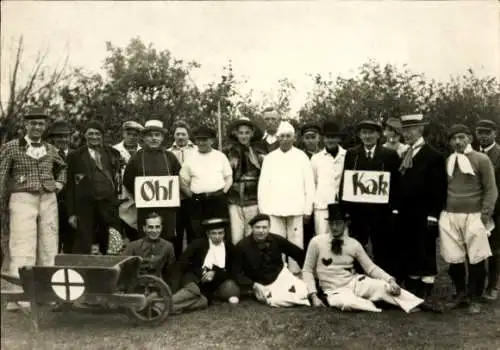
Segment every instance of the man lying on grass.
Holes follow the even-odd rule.
[[[393,277],[389,275],[371,261],[361,244],[356,240],[347,235],[346,215],[338,204],[328,204],[328,217],[331,234],[321,234],[314,237],[311,241],[307,251],[303,271],[303,277],[308,286],[309,296],[313,306],[324,306],[323,302],[318,296],[315,275],[319,281],[319,285],[325,294],[325,298],[329,306],[336,307],[343,311],[352,310],[363,310],[377,312],[382,311],[372,302],[383,301],[400,307],[407,313],[417,308],[424,300],[400,288]],[[357,260],[364,270],[366,275],[356,273],[353,265]]]

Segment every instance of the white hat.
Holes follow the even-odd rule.
[[[279,136],[285,134],[295,134],[295,130],[293,126],[293,125],[286,121],[281,121],[281,122],[277,130],[276,135]]]
[[[164,133],[166,131],[163,127],[163,122],[159,120],[148,120],[145,124],[143,131],[142,129],[143,133],[145,133],[149,131],[160,131]]]
[[[131,129],[135,130],[140,131],[144,128],[143,127],[140,123],[133,121],[127,121],[123,123],[122,128],[125,129]]]

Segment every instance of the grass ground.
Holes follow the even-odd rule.
[[[381,313],[344,313],[331,309],[315,309],[304,307],[288,309],[269,308],[250,300],[235,306],[227,304],[217,304],[203,311],[170,317],[164,325],[158,328],[135,328],[125,316],[115,315],[98,315],[74,313],[65,314],[48,312],[43,314],[41,331],[36,340],[29,332],[29,320],[18,313],[9,313],[2,319],[1,336],[1,350],[22,349],[194,349],[284,349],[309,348],[344,349],[500,349],[500,302],[485,305],[482,314],[470,316],[465,310],[450,311],[443,314],[416,313],[408,315],[398,310],[388,310]],[[451,294],[450,282],[443,272],[439,277],[434,297],[443,300]]]

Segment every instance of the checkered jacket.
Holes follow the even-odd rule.
[[[28,145],[24,138],[19,138],[11,141],[2,146],[0,150],[0,203],[4,203],[9,193],[16,192],[28,192],[30,193],[55,192],[55,182],[59,182],[64,185],[66,181],[66,165],[59,153],[57,148],[47,143],[44,143],[48,154],[38,160],[29,157],[26,153]]]

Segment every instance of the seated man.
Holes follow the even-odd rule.
[[[406,312],[410,312],[423,302],[423,300],[400,288],[394,278],[381,269],[371,261],[361,244],[356,240],[348,236],[346,218],[345,214],[338,204],[328,204],[328,217],[330,229],[330,233],[326,235],[317,235],[311,241],[307,251],[303,271],[303,276],[308,288],[310,300],[313,306],[324,306],[317,293],[315,275],[319,281],[319,285],[325,294],[328,305],[343,310],[362,310],[380,312],[381,310],[374,305],[373,301],[383,301],[400,307]],[[354,264],[356,260],[365,271],[367,276],[355,273]]]
[[[125,249],[123,255],[132,256],[139,256],[143,258],[140,271],[141,274],[151,274],[165,279],[167,269],[171,267],[175,262],[174,248],[172,244],[160,237],[163,225],[162,218],[158,213],[152,212],[147,215],[143,228],[143,231],[146,237],[130,242],[129,244]]]
[[[307,287],[304,282],[292,274],[284,264],[282,255],[289,256],[301,265],[304,260],[304,253],[301,249],[284,238],[278,235],[269,233],[270,217],[264,214],[258,214],[248,222],[252,229],[251,235],[244,238],[237,244],[235,260],[233,267],[238,284],[243,288],[252,289],[255,296],[260,301],[274,307],[300,305],[310,305],[307,296]]]
[[[187,247],[174,268],[170,282],[173,293],[173,312],[177,313],[205,308],[210,304],[214,298],[226,300],[234,304],[239,302],[240,289],[231,278],[231,265],[234,258],[234,247],[229,243],[224,241],[225,231],[229,220],[222,218],[213,218],[202,222],[206,233],[206,237],[194,240]]]

